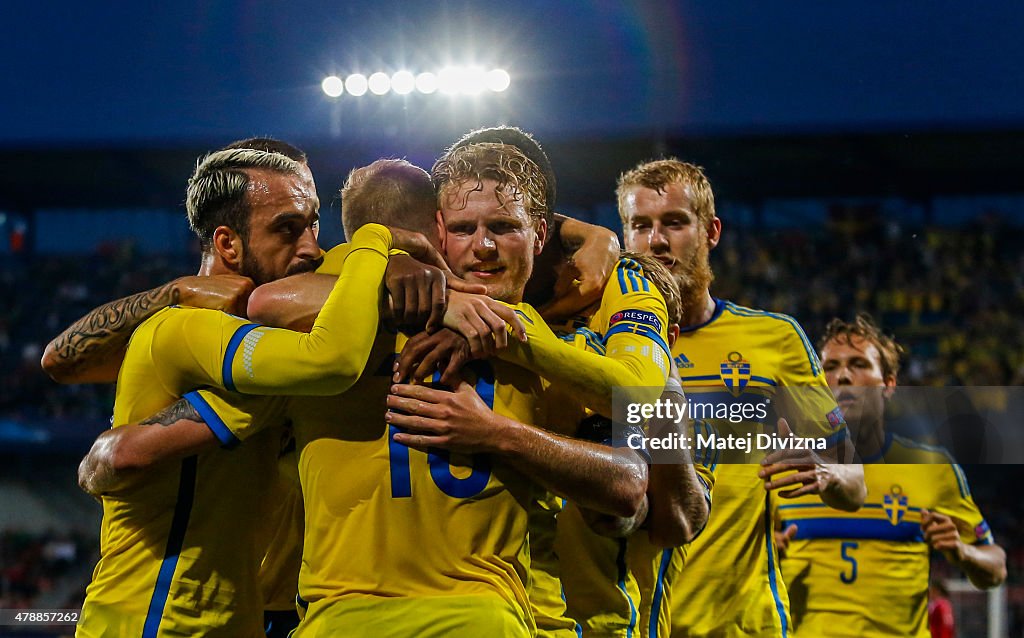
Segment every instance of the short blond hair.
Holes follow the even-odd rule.
[[[550,213],[546,197],[547,181],[542,170],[517,147],[500,143],[474,143],[453,149],[435,163],[431,172],[439,198],[443,197],[447,188],[465,183],[475,184],[476,189],[481,189],[484,179],[497,181],[496,192],[499,203],[504,205],[506,197],[514,201],[522,201],[526,213],[532,218],[548,218]]]
[[[675,158],[667,158],[642,163],[620,175],[617,184],[616,193],[620,218],[624,226],[626,222],[623,205],[628,189],[635,186],[648,188],[663,194],[669,185],[678,183],[690,188],[695,213],[703,226],[708,227],[715,216],[714,196],[709,182],[701,167]]]
[[[669,325],[676,324],[681,326],[683,318],[683,311],[680,291],[675,278],[667,267],[651,255],[628,251],[622,251],[620,258],[632,259],[640,265],[644,272],[644,276],[650,280],[662,295],[666,303]]]
[[[356,230],[368,223],[372,222],[422,233],[428,237],[436,236],[436,196],[430,176],[421,168],[403,159],[379,159],[366,166],[354,169],[350,173],[341,191],[342,222],[346,237],[350,242]]]
[[[227,226],[240,235],[244,241],[248,241],[250,208],[246,197],[249,181],[247,170],[265,170],[287,174],[300,175],[301,163],[279,153],[246,148],[235,148],[212,152],[201,158],[188,182],[186,194],[186,210],[190,226],[199,238],[204,250],[211,246],[214,231],[220,226]]]

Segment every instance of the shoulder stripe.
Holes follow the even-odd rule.
[[[196,391],[192,391],[183,395],[183,399],[189,402],[196,410],[203,419],[205,423],[224,448],[230,449],[238,445],[240,441],[224,422],[208,402]]]
[[[811,368],[812,376],[817,376],[820,372],[820,364],[813,347],[803,330],[795,319],[787,315],[752,309],[743,307],[727,301],[725,304],[726,309],[736,316],[752,318],[755,317],[767,317],[782,321],[790,325],[797,334],[801,341],[809,360]]]
[[[178,493],[169,533],[164,557],[159,569],[153,593],[143,627],[142,638],[157,638],[169,592],[187,530],[195,493],[197,457],[193,455],[184,459],[181,464]]]
[[[246,335],[260,325],[253,323],[241,326],[237,329],[230,339],[226,348],[222,365],[222,379],[225,389],[233,392],[237,391],[233,379],[232,365],[234,357]]]
[[[628,293],[627,287],[625,279],[625,271],[622,267],[618,267],[616,270],[619,285],[620,289],[620,293],[624,295]]]

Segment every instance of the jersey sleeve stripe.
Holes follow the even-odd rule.
[[[649,620],[648,634],[649,638],[658,638],[658,624],[661,614],[662,599],[664,592],[664,585],[666,573],[670,564],[673,549],[663,549],[657,577],[657,582],[652,599]]]
[[[619,549],[616,561],[618,572],[618,579],[617,586],[628,602],[630,610],[630,622],[626,629],[626,638],[632,638],[637,619],[637,611],[633,600],[626,588],[625,580],[628,573],[625,556],[627,545],[625,539],[618,539]]]
[[[625,277],[625,270],[621,266],[616,269],[618,281],[620,289],[620,293],[624,295],[628,293]]]
[[[670,349],[665,341],[660,335],[649,328],[640,324],[635,324],[619,323],[612,327],[604,336],[603,341],[605,347],[612,336],[622,333],[635,334],[649,338],[664,350],[666,355],[671,358]]]
[[[233,379],[232,365],[234,357],[243,340],[248,333],[259,326],[259,324],[245,324],[237,329],[230,339],[226,348],[222,365],[222,378],[224,387],[230,391],[237,392]]]
[[[197,456],[190,456],[182,461],[177,499],[168,536],[165,554],[159,569],[154,589],[143,628],[142,638],[156,638],[157,636],[173,578],[188,526],[195,492]]]
[[[786,315],[764,311],[750,309],[735,305],[731,302],[726,302],[726,308],[735,315],[742,317],[770,317],[784,322],[790,325],[799,337],[807,355],[811,369],[811,375],[816,377],[820,372],[820,364],[816,355],[814,349],[805,333],[795,319]]]
[[[764,507],[764,532],[768,562],[768,574],[769,584],[781,625],[781,638],[788,638],[788,620],[786,610],[780,596],[777,580],[773,542],[773,527],[771,518],[770,493],[766,493]]]
[[[205,423],[223,447],[230,449],[238,445],[240,441],[224,422],[208,402],[195,390],[184,395],[183,398],[191,404],[203,419]]]

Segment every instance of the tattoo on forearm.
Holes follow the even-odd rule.
[[[143,321],[162,308],[178,303],[179,293],[173,282],[160,287],[108,303],[93,310],[70,326],[54,340],[53,347],[62,365],[74,370],[80,370],[88,364],[86,355],[103,353],[121,349],[127,342],[133,330]]]
[[[140,425],[152,425],[157,424],[163,426],[168,426],[180,420],[190,420],[200,422],[204,420],[188,400],[180,399],[167,408],[141,422]]]

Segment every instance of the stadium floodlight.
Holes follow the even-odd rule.
[[[363,96],[366,92],[368,87],[367,79],[364,75],[356,73],[347,76],[344,83],[347,92],[354,96]]]
[[[460,92],[469,95],[474,95],[483,92],[487,87],[487,75],[483,68],[476,66],[472,66],[462,70],[460,81]]]
[[[500,69],[494,69],[488,72],[486,79],[487,88],[494,92],[502,92],[508,89],[510,85],[510,77],[507,71]]]
[[[391,90],[391,80],[387,73],[377,72],[369,76],[368,81],[369,90],[376,95],[383,95],[387,93]]]
[[[464,71],[463,67],[453,66],[449,66],[441,70],[438,75],[438,88],[442,94],[453,95],[459,93],[462,87]]]
[[[323,79],[321,87],[325,94],[332,98],[336,98],[342,95],[344,91],[343,81],[338,76],[332,75]]]
[[[415,79],[415,85],[418,92],[425,94],[431,94],[437,91],[439,82],[438,83],[438,78],[433,72],[424,72],[417,75]]]
[[[411,72],[403,70],[392,75],[390,80],[392,89],[396,94],[405,95],[411,92],[415,89],[415,77]]]

